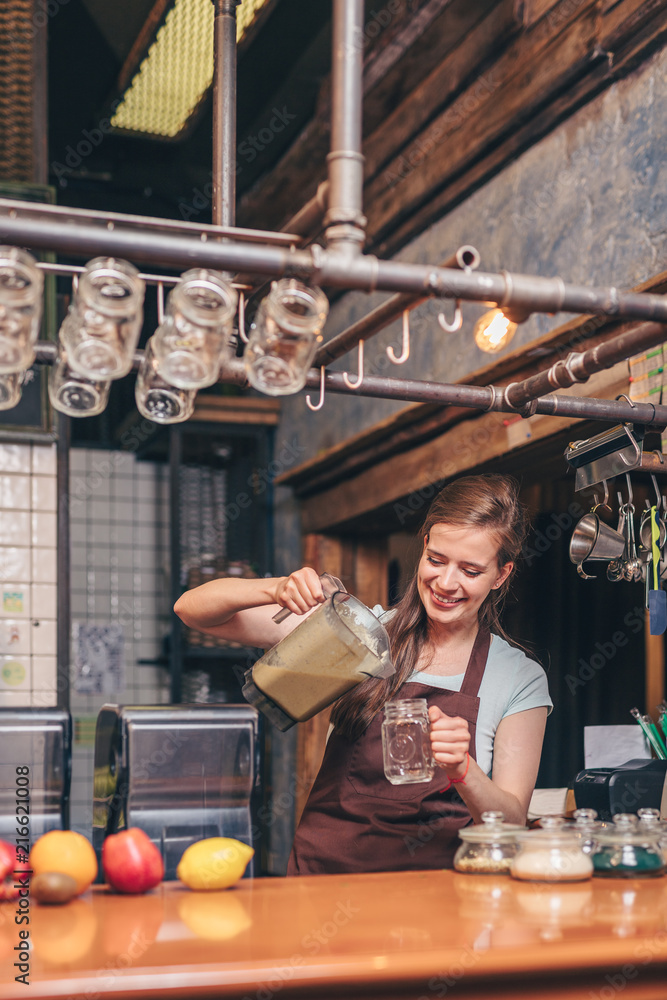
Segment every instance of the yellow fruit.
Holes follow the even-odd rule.
[[[198,895],[189,892],[180,900],[178,910],[180,918],[191,931],[203,939],[220,941],[229,940],[251,927],[252,921],[237,894],[212,894]]]
[[[41,836],[34,845],[29,856],[29,863],[34,875],[49,872],[57,872],[71,876],[76,882],[76,896],[86,890],[97,876],[98,866],[94,849],[88,840],[82,835],[74,831],[52,830]]]
[[[195,843],[186,849],[177,868],[177,876],[188,888],[210,890],[227,888],[235,884],[242,876],[254,853],[254,849],[237,840],[229,838],[208,838]]]

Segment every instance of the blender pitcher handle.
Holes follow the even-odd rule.
[[[346,589],[341,580],[327,573],[320,574],[323,592],[325,597],[329,597],[336,593],[347,593]],[[289,608],[284,607],[273,616],[273,621],[278,624],[282,623],[287,617],[293,613]]]

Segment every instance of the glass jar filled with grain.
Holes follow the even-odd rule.
[[[462,828],[459,833],[462,843],[455,854],[453,864],[456,871],[477,874],[503,874],[509,872],[512,860],[518,849],[516,834],[526,828],[516,824],[505,823],[503,813],[495,811],[484,811],[481,816],[482,822],[477,825]]]

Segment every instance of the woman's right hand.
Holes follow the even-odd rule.
[[[275,602],[285,608],[298,615],[303,615],[326,600],[319,575],[312,567],[304,567],[279,580],[275,590]]]

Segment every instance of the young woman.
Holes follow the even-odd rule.
[[[331,732],[325,755],[296,833],[287,874],[375,871],[449,867],[459,842],[458,829],[472,821],[478,823],[484,810],[500,810],[509,822],[524,823],[538,769],[546,719],[551,706],[544,669],[506,639],[499,621],[499,611],[528,528],[514,480],[497,474],[462,478],[446,486],[433,501],[421,530],[422,548],[416,572],[397,606],[382,617],[391,642],[396,674],[386,679],[369,678],[342,697],[333,707]],[[324,599],[318,573],[306,566],[284,578],[212,581],[181,596],[174,609],[190,627],[253,646],[271,647]],[[439,765],[431,782],[394,786],[384,777],[381,742],[382,708],[390,698],[427,698],[434,758]],[[271,620],[279,605],[295,613],[279,626]]]

